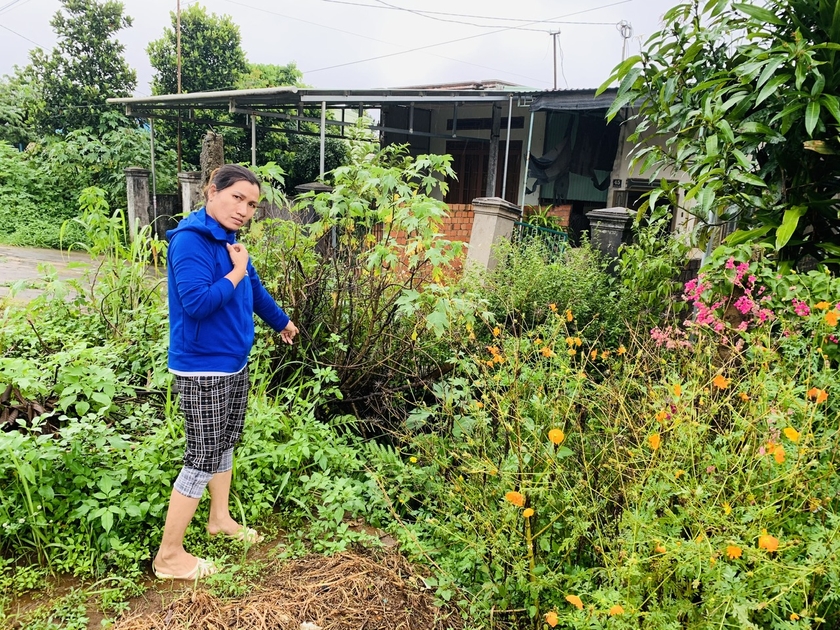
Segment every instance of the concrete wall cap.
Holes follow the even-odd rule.
[[[140,167],[135,166],[131,166],[124,169],[125,175],[142,176],[149,176],[151,172],[150,170]]]
[[[622,221],[632,218],[636,213],[626,207],[613,207],[611,208],[597,209],[586,213],[586,215],[590,220],[595,219],[595,220]]]

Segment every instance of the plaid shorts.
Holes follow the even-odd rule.
[[[185,431],[187,444],[184,459],[184,467],[212,474],[226,471],[221,469],[222,463],[229,465],[229,453],[241,437],[246,412],[249,384],[248,366],[236,374],[217,376],[174,376],[180,396],[180,406],[185,416]]]

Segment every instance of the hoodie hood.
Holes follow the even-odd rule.
[[[206,213],[206,208],[203,207],[198,210],[191,213],[179,222],[175,228],[166,232],[166,237],[169,242],[174,236],[180,232],[185,231],[191,231],[196,232],[217,241],[231,243],[235,243],[236,233],[227,231],[214,219]]]

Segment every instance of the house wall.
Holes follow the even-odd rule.
[[[519,107],[514,97],[512,117],[522,116],[524,120],[523,129],[511,129],[510,141],[520,141],[522,145],[522,153],[519,166],[519,188],[516,195],[517,203],[521,202],[521,187],[525,177],[525,160],[527,152],[530,111],[527,106]],[[449,106],[432,108],[431,131],[436,134],[451,134],[451,130],[447,130],[447,121],[453,117],[453,108]],[[457,116],[459,120],[470,118],[492,118],[492,104],[464,104],[459,106]],[[536,112],[534,116],[534,124],[531,151],[537,155],[541,155],[546,119],[544,112]],[[499,153],[499,168],[498,177],[502,177],[504,164],[507,135],[507,128],[503,125],[500,130]],[[447,138],[430,138],[430,154],[445,154]],[[461,133],[474,137],[490,139],[490,130],[469,130]],[[536,205],[539,201],[536,192],[525,196],[525,205]],[[503,119],[509,115],[508,103],[503,103],[501,115]]]

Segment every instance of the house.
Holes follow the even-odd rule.
[[[472,200],[479,197],[500,197],[520,207],[524,212],[549,211],[567,225],[585,227],[587,211],[609,207],[637,208],[643,194],[652,188],[647,179],[629,168],[631,146],[626,140],[631,130],[625,113],[608,123],[604,117],[615,96],[615,88],[596,95],[595,90],[539,90],[495,80],[456,84],[427,85],[392,89],[331,89],[286,87],[112,99],[108,102],[123,105],[127,115],[143,118],[171,118],[176,112],[196,123],[219,124],[215,121],[202,121],[199,112],[214,109],[247,115],[247,123],[238,124],[250,129],[255,143],[257,128],[292,134],[295,130],[274,126],[276,120],[318,123],[322,145],[322,174],[324,138],[343,137],[345,127],[355,124],[345,119],[344,112],[378,112],[378,123],[373,126],[384,143],[408,143],[413,154],[432,153],[451,154],[458,179],[451,182],[445,200],[452,210],[444,232],[451,239],[469,241],[472,225]],[[688,216],[678,212],[671,227],[688,225]],[[320,118],[303,114],[321,106]],[[327,110],[338,113],[328,119]]]

